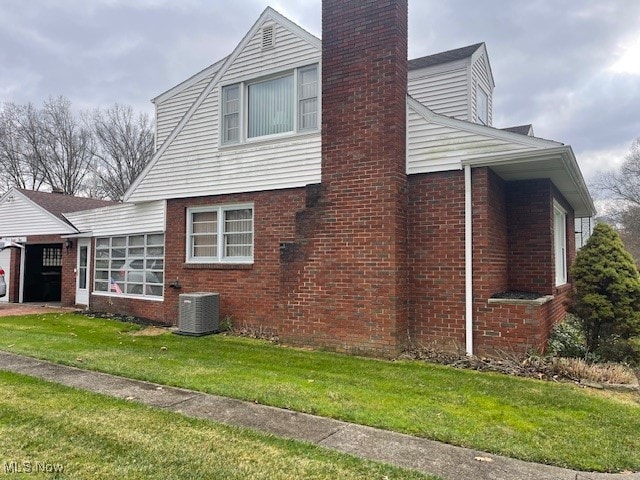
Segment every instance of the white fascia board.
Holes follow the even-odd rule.
[[[583,204],[585,215],[579,216],[594,216],[596,212],[594,204],[574,154],[570,146],[561,146],[559,147],[542,149],[491,156],[491,157],[486,156],[473,158],[467,158],[462,161],[463,166],[480,167],[498,167],[502,165],[512,165],[520,163],[530,163],[537,160],[543,161],[552,158],[558,159],[562,165],[563,169],[570,178],[573,185]]]
[[[556,157],[560,158],[569,147],[561,146],[560,147],[523,151],[495,155],[489,154],[484,154],[481,156],[465,158],[462,162],[463,166],[468,165],[473,167],[509,165],[514,164],[531,162],[533,160],[547,160],[552,157]]]
[[[88,232],[80,232],[75,234],[71,234],[61,235],[61,238],[65,238],[63,239],[70,238],[92,238],[93,235],[91,231],[86,231]]]
[[[0,204],[4,203],[11,195],[14,191],[15,190],[14,187],[12,187],[0,197]]]
[[[29,203],[34,207],[39,210],[45,215],[62,227],[66,232],[63,233],[77,233],[78,231],[74,226],[64,221],[41,206],[19,191],[17,190],[13,190],[14,194],[16,194]]]
[[[274,10],[270,7],[267,7],[253,26],[247,33],[231,54],[221,63],[223,64],[183,117],[156,152],[149,163],[124,194],[123,201],[128,201],[131,196],[142,181],[182,130],[200,106],[215,87],[226,72],[264,23],[272,21],[281,25],[288,29],[301,38],[319,49],[322,47],[320,39],[311,34]]]
[[[410,107],[428,121],[433,123],[478,135],[497,139],[506,142],[536,148],[549,148],[562,146],[562,143],[535,137],[531,137],[498,129],[494,127],[486,126],[463,120],[453,118],[435,113],[409,95],[407,101]]]
[[[209,66],[185,80],[179,84],[164,92],[152,99],[151,102],[155,104],[160,104],[194,85],[208,76],[216,73],[227,58],[226,57]]]
[[[486,43],[482,42],[481,47],[476,50],[472,55],[472,63],[476,61],[480,55],[484,53],[484,62],[488,73],[488,77],[491,83],[491,87],[495,89],[495,83],[492,71],[488,54],[486,47]]]

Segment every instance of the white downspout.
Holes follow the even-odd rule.
[[[25,246],[21,246],[19,250],[21,256],[20,265],[19,293],[19,298],[18,302],[21,304],[23,303],[24,291],[24,286],[25,264],[26,250]]]
[[[473,243],[472,238],[472,196],[471,165],[464,165],[465,179],[465,344],[466,354],[469,356],[473,355],[473,275],[472,252]]]

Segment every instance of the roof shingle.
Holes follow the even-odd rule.
[[[409,60],[408,65],[409,70],[413,70],[451,62],[470,57],[479,48],[483,45],[483,42],[472,45],[451,50],[431,55]]]
[[[79,197],[58,193],[53,193],[21,189],[15,189],[45,210],[67,223],[69,223],[63,215],[65,213],[74,212],[113,205],[118,202],[100,200],[91,198]]]

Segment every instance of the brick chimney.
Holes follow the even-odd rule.
[[[284,260],[282,274],[287,286],[283,290],[287,310],[279,337],[290,343],[310,344],[341,351],[382,356],[395,355],[404,344],[407,330],[407,244],[406,107],[407,77],[407,0],[324,0],[322,9],[323,35],[322,71],[322,162],[321,191],[297,217],[298,240],[294,249],[299,253],[283,256],[297,259]]]
[[[331,322],[328,341],[333,341],[340,350],[379,355],[394,355],[402,346],[407,332],[406,243],[407,181],[406,168],[407,25],[407,0],[324,0],[322,8],[323,47],[322,58],[322,171],[323,225],[316,251],[319,255],[317,285],[321,304],[315,313],[318,323]]]

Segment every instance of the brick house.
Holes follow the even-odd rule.
[[[492,126],[493,75],[484,43],[407,61],[407,1],[323,1],[323,42],[269,7],[229,55],[154,99],[157,121],[156,156],[128,191],[124,204],[65,215],[81,234],[92,238],[90,309],[142,316],[171,325],[178,321],[179,293],[208,291],[221,293],[221,316],[230,316],[237,326],[273,331],[285,342],[357,353],[392,356],[410,341],[443,349],[482,353],[506,350],[521,353],[531,348],[543,349],[551,326],[564,315],[563,302],[570,287],[568,268],[574,258],[574,218],[593,216],[594,207],[570,146],[534,137],[532,126],[499,129]],[[529,293],[535,299],[494,298],[513,291]]]
[[[10,248],[0,251],[0,267],[4,269],[8,287],[7,296],[0,298],[0,302],[35,302],[73,304],[77,302],[87,304],[88,300],[88,259],[85,254],[81,259],[77,254],[77,243],[68,237],[79,234],[73,225],[64,217],[63,213],[92,209],[114,204],[111,202],[62,194],[12,188],[0,198],[0,239],[13,241],[23,246],[23,249]],[[75,274],[82,271],[82,275]],[[86,298],[82,299],[83,292]]]

